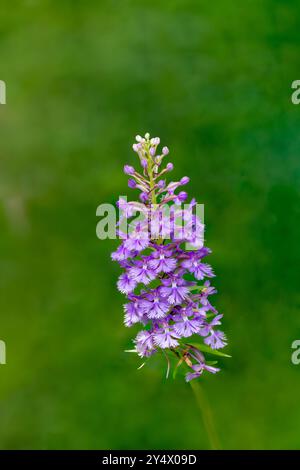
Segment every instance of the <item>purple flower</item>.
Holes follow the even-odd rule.
[[[137,230],[132,233],[129,236],[124,242],[124,245],[126,249],[131,250],[141,251],[147,247],[148,247],[149,243],[149,239],[148,235],[144,230],[144,232],[141,230]]]
[[[214,275],[213,271],[210,265],[201,262],[198,255],[191,253],[189,259],[185,260],[181,263],[181,267],[182,266],[189,270],[189,272],[193,273],[196,279],[201,280],[205,278],[203,277],[213,277]]]
[[[117,205],[121,213],[121,216],[128,218],[134,215],[136,210],[133,204],[128,203],[125,199],[121,198],[120,198],[117,203]]]
[[[217,315],[209,324],[207,321],[203,321],[199,330],[199,334],[202,336],[206,336],[210,333],[214,326],[220,325],[221,323],[219,320],[221,319],[223,315]]]
[[[169,251],[163,248],[158,248],[151,256],[152,258],[149,263],[149,266],[157,273],[163,272],[165,273],[169,273],[175,269],[177,264],[177,263],[176,259],[172,258],[172,251]]]
[[[124,173],[130,176],[128,183],[129,187],[140,191],[139,198],[141,202],[135,201],[127,202],[126,197],[120,197],[118,204],[120,216],[117,226],[117,234],[122,240],[121,244],[111,255],[112,259],[117,261],[123,270],[117,283],[118,289],[127,296],[128,301],[124,305],[124,323],[128,327],[141,323],[143,327],[134,340],[135,350],[140,357],[148,357],[160,350],[169,349],[171,354],[175,354],[178,365],[188,367],[190,371],[186,375],[187,381],[200,377],[205,370],[215,374],[219,369],[206,363],[204,354],[185,339],[195,335],[212,351],[226,346],[226,335],[221,331],[214,328],[221,324],[221,316],[210,302],[210,296],[217,292],[207,279],[204,283],[198,282],[214,276],[211,266],[203,262],[203,258],[212,252],[204,244],[204,225],[195,212],[196,200],[192,199],[189,204],[182,207],[188,196],[185,190],[175,194],[178,189],[190,181],[186,175],[178,181],[167,182],[161,178],[174,168],[171,162],[162,168],[162,161],[170,152],[166,146],[159,152],[160,138],[150,138],[148,133],[143,137],[138,134],[133,148],[141,164],[140,174],[133,166],[124,165]],[[192,273],[194,281],[187,280]],[[127,224],[133,216],[133,222]]]
[[[194,317],[201,320],[202,321],[206,319],[207,312],[210,311],[210,307],[208,305],[199,307],[199,306],[195,304],[195,306],[193,310],[194,314]],[[216,312],[213,313],[217,313],[217,310]]]
[[[187,199],[188,195],[186,192],[182,191],[174,198],[174,203],[179,205]]]
[[[200,301],[202,304],[203,305],[207,305],[208,303],[208,296],[213,294],[217,292],[215,288],[211,286],[209,281],[205,281],[204,286],[200,295]]]
[[[133,175],[135,173],[135,169],[131,166],[129,165],[125,165],[124,168],[124,173],[128,175]]]
[[[211,330],[210,334],[211,335],[204,339],[205,344],[209,346],[213,349],[219,349],[225,347],[227,344],[226,337],[224,333],[222,331],[218,330],[217,331]]]
[[[168,327],[167,327],[159,329],[156,333],[153,334],[154,339],[154,343],[158,346],[163,349],[168,348],[173,348],[177,346],[179,344],[177,340],[178,336],[177,334]]]
[[[111,258],[116,261],[122,261],[133,255],[134,254],[123,245],[125,244],[121,244],[117,249],[116,251],[111,254]]]
[[[147,258],[142,259],[144,260],[139,260],[135,261],[135,263],[133,267],[129,268],[129,276],[133,279],[138,283],[142,283],[146,285],[155,278],[156,274],[150,266],[149,259]]]
[[[149,199],[149,197],[147,193],[145,192],[141,192],[139,196],[140,200],[144,203],[146,203]]]
[[[190,179],[189,177],[185,176],[183,177],[182,177],[180,181],[181,185],[185,185],[189,183]]]
[[[200,324],[199,319],[193,318],[193,313],[192,308],[183,307],[179,313],[173,316],[174,321],[175,321],[174,325],[174,329],[176,333],[177,333],[179,337],[188,337],[198,332]]]
[[[135,180],[131,178],[128,180],[128,187],[132,189],[136,188],[137,185]]]
[[[135,346],[138,353],[141,357],[148,356],[152,354],[154,352],[155,348],[153,341],[153,337],[152,333],[151,333],[146,330],[141,330],[138,334],[134,342],[135,342]]]
[[[160,297],[158,290],[154,290],[149,292],[144,300],[141,301],[141,305],[144,313],[150,319],[159,319],[164,318],[170,307],[169,304],[165,300]]]
[[[140,322],[145,324],[146,320],[143,309],[141,307],[141,303],[140,299],[137,297],[130,302],[124,305],[125,314],[124,321],[124,322],[127,327],[131,327],[134,324]]]
[[[160,143],[160,138],[158,137],[154,137],[156,138],[152,138],[150,141],[152,145],[158,146]]]
[[[207,365],[203,363],[201,364],[196,364],[192,366],[192,368],[195,372],[186,374],[186,381],[188,382],[192,380],[201,376],[204,370],[206,370],[209,372],[214,374],[218,372],[221,369],[211,366]]]
[[[161,180],[157,183],[157,187],[160,189],[163,189],[164,188],[166,184],[165,180]]]

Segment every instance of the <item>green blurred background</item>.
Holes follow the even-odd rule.
[[[5,449],[94,449],[99,448],[204,449],[209,447],[202,419],[188,383],[163,379],[165,371],[154,365],[138,371],[139,359],[124,352],[137,330],[123,327],[123,297],[114,287],[120,270],[110,259],[110,252],[117,247],[117,241],[101,241],[96,238],[96,207],[103,202],[114,202],[120,194],[130,193],[122,168],[125,163],[136,163],[131,147],[135,134],[149,132],[171,148],[170,156],[175,166],[172,179],[190,174],[189,193],[205,204],[206,240],[213,253],[209,259],[218,276],[214,282],[219,292],[213,301],[222,313],[232,359],[222,360],[223,370],[218,376],[205,376],[201,381],[212,410],[223,449],[300,448],[299,366],[291,364],[291,341],[300,338],[299,298],[300,108],[291,104],[291,83],[300,76],[299,2],[295,0],[256,0],[207,2],[203,0],[106,0],[98,1],[2,0],[0,16],[0,79],[7,81],[7,104],[0,107],[1,170],[0,175],[0,244],[1,250],[0,339],[7,341],[7,365],[0,365],[0,448]]]

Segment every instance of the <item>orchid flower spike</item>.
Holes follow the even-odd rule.
[[[122,236],[122,243],[112,255],[112,259],[118,261],[123,271],[117,283],[118,288],[127,298],[124,308],[125,313],[124,322],[127,327],[139,324],[141,329],[134,340],[134,350],[140,357],[148,359],[154,354],[161,353],[167,358],[169,371],[169,357],[174,356],[176,370],[183,366],[187,369],[185,377],[187,381],[196,379],[206,372],[216,374],[220,369],[206,359],[206,353],[222,355],[218,350],[227,345],[226,335],[219,328],[221,316],[208,300],[216,291],[208,280],[214,277],[213,268],[203,260],[211,252],[204,244],[204,226],[199,216],[193,212],[197,205],[194,199],[188,204],[181,205],[189,195],[184,191],[179,191],[176,195],[176,190],[190,181],[186,175],[178,181],[168,183],[160,177],[173,170],[173,163],[162,164],[170,149],[165,146],[158,153],[159,137],[150,138],[149,132],[144,137],[137,135],[133,149],[138,155],[141,166],[141,174],[131,165],[124,165],[124,173],[130,176],[128,187],[140,190],[139,201],[128,202],[122,198],[117,205],[123,211],[124,217],[129,221],[138,209],[142,217],[131,226],[126,237]],[[176,225],[181,216],[181,226]]]

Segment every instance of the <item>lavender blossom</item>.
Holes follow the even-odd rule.
[[[137,296],[131,295],[133,294],[128,294],[128,298],[130,302],[124,305],[125,316],[124,321],[125,325],[129,327],[130,327],[134,324],[140,322],[144,324],[147,324],[148,320],[144,313],[144,309],[141,304],[142,300]]]
[[[153,269],[152,270],[149,264],[149,258],[145,258],[142,260],[137,260],[134,266],[130,267],[129,271],[129,275],[134,281],[142,283],[146,285],[150,283],[150,281],[154,279],[156,275]]]
[[[150,319],[159,319],[165,317],[170,307],[169,303],[161,297],[158,289],[151,291],[145,295],[145,298],[141,302],[142,307],[146,316]]]
[[[177,338],[180,338],[179,337],[172,328],[171,328],[167,326],[164,327],[156,330],[156,331],[153,335],[155,344],[161,348],[163,349],[170,348],[174,348],[179,345]]]
[[[135,340],[134,341],[136,346],[136,350],[140,357],[147,357],[152,354],[155,350],[155,348],[153,340],[153,334],[145,330],[141,330],[138,334]]]
[[[163,247],[157,247],[157,248],[152,254],[152,258],[149,263],[149,266],[157,273],[155,274],[164,273],[169,273],[175,270],[177,264],[177,260],[176,259],[172,257],[172,250],[168,251]]]
[[[128,275],[129,274],[125,272],[124,274],[121,274],[118,281],[117,286],[121,293],[128,294],[133,291],[136,286],[137,282]]]
[[[170,275],[170,277],[166,279],[161,280],[162,284],[161,291],[162,297],[165,297],[169,303],[175,305],[179,305],[186,300],[187,300],[189,292],[188,286],[188,282],[182,278],[177,275],[173,276]]]
[[[207,362],[202,350],[211,353],[227,345],[226,334],[214,328],[220,325],[222,317],[211,304],[209,299],[216,291],[207,278],[215,277],[211,266],[202,260],[212,251],[203,245],[204,235],[204,224],[193,211],[197,203],[193,198],[189,204],[181,205],[188,199],[188,193],[179,189],[190,181],[186,175],[178,181],[166,182],[165,175],[173,170],[173,164],[170,162],[163,166],[163,162],[169,153],[168,147],[164,147],[158,154],[159,137],[151,138],[148,132],[144,137],[136,136],[136,142],[133,146],[141,165],[140,173],[131,165],[124,165],[124,173],[130,176],[127,186],[140,190],[139,198],[141,202],[134,201],[128,202],[122,197],[118,202],[120,217],[117,229],[122,242],[111,256],[113,260],[118,262],[123,270],[117,283],[118,289],[127,296],[128,301],[124,306],[125,315],[124,322],[127,327],[139,324],[143,327],[134,340],[135,352],[141,357],[147,358],[158,352],[173,354],[179,368],[183,363],[190,370],[186,375],[186,381],[198,378],[205,371],[215,374],[220,369]],[[122,224],[135,216],[137,210],[144,216],[130,227],[128,233],[123,233]],[[184,227],[177,227],[176,222],[179,217],[184,223]],[[192,250],[185,249],[187,243],[192,246]]]
[[[199,332],[199,330],[201,323],[198,318],[194,318],[194,313],[192,307],[184,307],[180,309],[179,313],[173,315],[174,322],[174,329],[177,334],[181,337],[188,337]]]

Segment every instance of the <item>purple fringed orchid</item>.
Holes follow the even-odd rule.
[[[147,358],[158,352],[163,352],[167,359],[169,368],[169,356],[174,355],[177,363],[176,368],[185,363],[190,370],[186,375],[186,382],[199,377],[205,371],[215,373],[220,370],[205,360],[203,352],[213,353],[227,344],[225,334],[214,327],[221,324],[221,316],[207,298],[216,292],[207,279],[214,277],[213,268],[202,260],[212,251],[203,246],[204,228],[199,216],[192,213],[196,205],[195,199],[181,207],[187,198],[187,192],[177,190],[189,182],[189,178],[185,176],[180,181],[167,183],[163,177],[173,169],[173,164],[169,163],[163,168],[163,160],[170,152],[166,146],[158,153],[159,137],[151,138],[147,133],[145,137],[137,136],[133,149],[137,153],[142,169],[140,173],[131,165],[124,165],[124,172],[129,176],[128,187],[140,190],[139,201],[127,202],[126,198],[120,198],[118,204],[120,215],[118,226],[118,234],[123,242],[112,255],[112,259],[118,262],[124,271],[117,282],[118,289],[127,296],[128,301],[124,306],[126,327],[131,327],[136,324],[141,324],[142,328],[134,340],[135,347],[134,351],[141,357]],[[138,211],[139,217],[133,220]],[[130,219],[130,231],[127,224]]]

